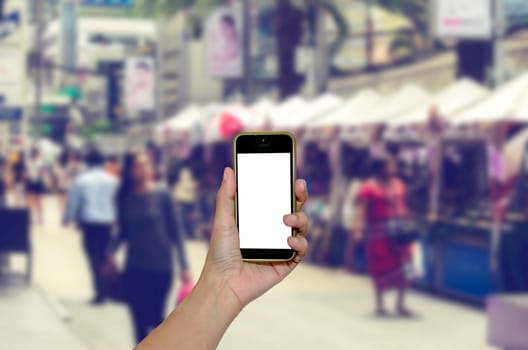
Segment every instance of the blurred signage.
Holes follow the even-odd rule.
[[[131,57],[126,60],[125,67],[125,107],[128,113],[135,114],[141,111],[153,110],[155,106],[154,97],[155,88],[154,90],[155,68],[154,59],[151,57]]]
[[[62,64],[67,67],[75,68],[77,65],[77,14],[75,1],[64,1],[62,5],[61,18],[62,44]]]
[[[220,7],[213,12],[208,19],[206,28],[207,56],[207,66],[209,75],[216,78],[241,78],[243,74],[243,49],[242,45],[243,37],[243,24],[242,7],[237,5],[225,6]]]
[[[0,23],[0,40],[2,40],[8,37],[20,27],[20,12],[16,11],[4,17]]]
[[[0,106],[0,119],[5,120],[16,120],[21,119],[23,102],[23,86],[25,79],[24,73],[25,67],[25,58],[22,50],[13,48],[0,47],[0,94],[2,102]]]
[[[80,5],[86,6],[107,7],[134,7],[135,5],[135,0],[82,0]]]
[[[22,116],[22,108],[18,107],[10,107],[0,106],[0,121],[16,121],[21,120]]]
[[[492,14],[492,2],[489,0],[437,0],[433,2],[434,24],[436,36],[442,38],[448,37],[455,38],[491,39],[493,24]]]

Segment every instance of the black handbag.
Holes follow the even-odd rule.
[[[398,244],[403,245],[407,245],[419,239],[421,234],[417,221],[411,217],[395,217],[387,220],[386,229],[387,234],[389,238]],[[391,198],[387,198],[389,208],[394,208],[394,202]]]
[[[387,223],[387,233],[390,239],[401,245],[406,245],[411,243],[419,239],[421,235],[417,222],[411,218],[396,218],[392,219],[389,219]]]

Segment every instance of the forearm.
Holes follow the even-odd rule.
[[[211,350],[216,348],[227,328],[242,309],[238,300],[230,289],[215,279],[202,276],[196,286],[186,299],[170,314],[168,318],[139,345],[135,350],[156,350],[161,349],[168,350],[172,349],[185,350]]]

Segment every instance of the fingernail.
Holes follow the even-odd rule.
[[[307,187],[306,181],[303,179],[301,181],[301,187],[304,189],[308,188]]]
[[[226,180],[228,177],[228,168],[225,168],[224,171],[223,176],[223,180]]]
[[[292,223],[292,225],[296,223],[297,219],[297,217],[295,215],[291,214],[287,216],[287,220],[291,225]]]

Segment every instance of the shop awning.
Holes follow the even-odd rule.
[[[335,126],[346,126],[350,120],[361,118],[366,113],[373,108],[379,105],[382,100],[382,97],[372,89],[364,89],[359,92],[343,103],[343,105],[333,112],[326,115],[307,124],[307,128],[312,129]]]
[[[519,113],[518,108],[528,96],[528,73],[526,73],[506,83],[500,87],[481,102],[471,108],[465,110],[460,113],[455,115],[452,119],[455,124],[469,124],[479,122],[490,122],[504,120],[512,120],[516,119],[516,114]]]
[[[281,119],[274,120],[273,123],[275,128],[294,128],[305,127],[310,122],[315,120],[328,113],[330,113],[340,106],[341,106],[343,102],[342,99],[332,94],[328,93],[320,96],[306,105],[301,109]]]
[[[399,118],[394,119],[389,122],[390,127],[398,127],[415,124],[419,124],[427,122],[431,108],[435,107],[440,115],[448,120],[463,109],[471,106],[481,101],[489,95],[490,91],[485,87],[469,79],[461,79],[443,89],[426,102],[424,102]]]
[[[431,98],[430,94],[422,88],[414,84],[407,84],[395,93],[377,105],[379,106],[360,117],[350,120],[348,124],[349,126],[382,123],[386,123],[393,119],[400,117],[417,106],[426,102]]]

